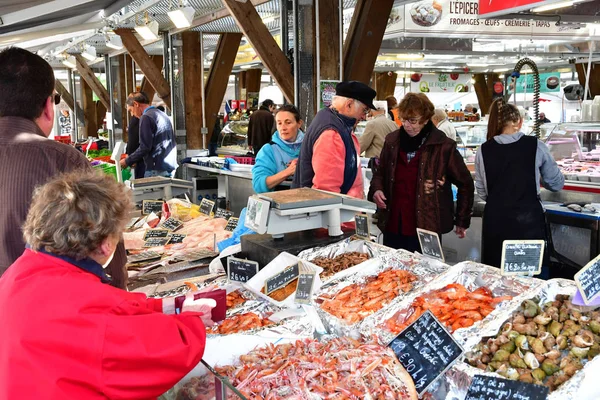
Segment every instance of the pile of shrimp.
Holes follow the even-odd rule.
[[[245,355],[240,356],[240,365],[219,367],[215,368],[220,375],[226,376],[237,390],[247,398],[252,400],[271,399],[356,399],[360,398],[385,399],[418,399],[412,380],[389,348],[372,343],[362,343],[347,337],[342,337],[323,342],[312,339],[299,340],[294,343],[267,346],[256,349]]]
[[[274,323],[267,318],[263,318],[252,312],[235,315],[227,318],[219,324],[207,329],[207,333],[212,334],[223,334],[221,335],[236,333],[264,327]]]
[[[452,333],[457,329],[471,326],[476,322],[482,320],[494,310],[497,304],[505,300],[511,300],[512,296],[495,297],[487,287],[481,287],[471,292],[462,285],[454,282],[441,289],[435,290],[417,297],[409,308],[399,311],[386,321],[386,326],[388,330],[395,334],[402,331],[421,316],[427,310],[431,311]]]
[[[362,320],[367,316],[381,309],[400,294],[405,293],[411,290],[413,286],[412,282],[416,281],[417,277],[410,272],[403,270],[395,270],[391,269],[380,273],[375,277],[371,277],[367,278],[366,282],[361,284],[357,283],[347,286],[336,294],[330,299],[325,299],[321,307],[325,311],[343,320],[349,324],[354,324]]]
[[[239,290],[236,290],[226,295],[226,303],[227,309],[233,308],[238,306],[246,302],[247,299],[245,298]]]

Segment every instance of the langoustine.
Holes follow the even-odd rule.
[[[264,327],[274,323],[267,318],[264,318],[253,312],[249,312],[247,313],[235,315],[227,318],[219,324],[207,329],[207,333],[212,334],[229,334],[242,332]]]
[[[386,328],[393,333],[396,334],[402,331],[421,316],[426,310],[430,311],[452,332],[460,328],[468,327],[483,319],[492,312],[501,301],[510,300],[510,296],[495,297],[487,287],[481,287],[471,292],[462,285],[457,283],[447,285],[443,288],[429,292],[416,298],[408,309],[400,310],[386,321]]]

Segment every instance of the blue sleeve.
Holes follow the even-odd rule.
[[[126,164],[130,166],[139,162],[151,151],[152,147],[154,134],[156,131],[156,125],[155,121],[151,118],[142,116],[139,123],[139,146],[137,150],[132,154],[126,158]]]
[[[475,180],[475,186],[477,193],[481,199],[485,201],[487,198],[487,185],[483,158],[481,145],[478,150],[476,155],[475,166],[476,179]]]
[[[255,164],[252,169],[252,180],[253,188],[256,193],[263,193],[272,191],[267,187],[266,180],[269,176],[275,175],[278,172],[273,153],[272,146],[268,144],[263,146],[256,157]]]
[[[541,179],[543,187],[551,191],[556,192],[564,188],[565,178],[551,154],[546,144],[538,140],[538,146],[536,156],[536,162],[539,166],[539,170],[541,175]]]

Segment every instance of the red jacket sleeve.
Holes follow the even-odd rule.
[[[198,313],[185,313],[178,315],[167,315],[152,311],[160,303],[152,301],[143,304],[148,308],[147,313],[139,313],[144,305],[137,306],[128,302],[120,306],[116,312],[107,316],[102,362],[102,372],[103,392],[109,399],[143,399],[156,398],[171,388],[199,363],[203,355],[206,341],[206,329],[200,318]]]
[[[326,130],[320,136],[313,146],[312,166],[315,174],[313,180],[313,188],[333,192],[340,193],[344,180],[345,158],[345,146],[341,137],[335,130]]]

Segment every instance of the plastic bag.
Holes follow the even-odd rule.
[[[251,234],[257,233],[244,226],[244,223],[246,215],[246,207],[241,212],[239,218],[239,222],[236,228],[233,232],[231,237],[222,241],[217,243],[218,251],[221,252],[227,248],[234,245],[240,244],[241,239],[240,239],[242,235]]]

